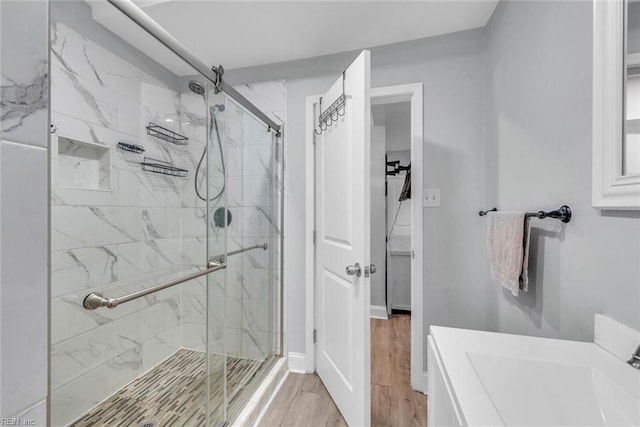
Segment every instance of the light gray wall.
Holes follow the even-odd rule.
[[[628,3],[627,22],[627,53],[640,53],[640,2]]]
[[[593,313],[603,313],[640,330],[640,214],[636,212],[599,212],[591,207],[592,47],[592,7],[591,2],[523,1],[519,2],[500,2],[488,25],[486,35],[486,122],[487,206],[515,210],[534,210],[554,208],[566,203],[573,209],[574,219],[560,230],[554,229],[557,221],[545,220],[532,233],[529,292],[516,298],[494,285],[485,273],[486,287],[492,292],[497,308],[490,318],[490,329],[506,332],[581,340],[593,339]]]
[[[387,151],[393,151],[410,150],[411,146],[411,104],[407,102],[386,105],[385,123],[386,125],[386,137],[387,141],[386,148]]]
[[[386,306],[385,289],[386,265],[386,210],[385,187],[385,162],[386,128],[383,124],[377,126],[372,126],[371,137],[371,159],[372,163],[371,174],[371,263],[377,265],[377,273],[370,276],[371,298],[371,306]]]
[[[429,188],[442,188],[442,208],[426,209],[424,217],[424,299],[425,325],[436,324],[484,329],[487,298],[486,284],[478,274],[484,267],[482,238],[484,230],[476,212],[484,206],[483,104],[484,30],[479,29],[371,49],[373,87],[420,82],[424,83],[424,185]],[[288,80],[287,179],[287,242],[295,242],[285,247],[288,321],[288,351],[301,353],[305,351],[305,307],[304,232],[306,180],[305,159],[305,97],[323,93],[356,56],[358,51],[306,60],[246,69],[226,71],[225,78],[233,84],[284,78]]]
[[[415,82],[424,82],[425,187],[442,188],[442,208],[424,210],[424,327],[433,324],[583,340],[593,339],[593,313],[600,312],[640,329],[640,214],[632,212],[598,212],[591,207],[591,3],[566,1],[501,2],[486,28],[372,49],[372,87]],[[226,76],[234,83],[288,78],[288,214],[290,243],[304,241],[305,151],[305,96],[322,93],[358,53],[348,53],[228,72]],[[532,234],[530,292],[515,299],[490,282],[484,244],[485,220],[476,211],[496,206],[505,209],[532,210],[556,208],[565,202],[573,208],[574,220],[563,229],[557,230],[558,222],[547,220],[536,226]],[[300,243],[287,248],[288,315],[289,351],[304,352],[304,249]]]

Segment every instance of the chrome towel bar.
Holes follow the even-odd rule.
[[[205,270],[199,271],[184,277],[177,279],[152,287],[135,292],[116,298],[105,298],[102,294],[94,292],[87,295],[83,302],[83,307],[87,310],[94,310],[101,307],[114,308],[119,305],[165,289],[191,280],[226,268],[226,258],[231,255],[235,255],[241,253],[254,249],[260,248],[266,250],[268,249],[268,244],[257,245],[233,251],[226,254],[215,257],[211,257]]]
[[[225,263],[227,257],[235,255],[255,249],[259,249],[268,250],[268,243],[259,244],[249,247],[236,250],[229,252],[225,255],[220,255],[209,258],[209,267],[216,264],[221,263]]]

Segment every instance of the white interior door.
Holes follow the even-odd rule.
[[[315,210],[316,236],[315,290],[315,326],[317,330],[316,367],[318,373],[349,426],[370,426],[370,292],[368,272],[370,256],[370,52],[364,50],[322,97],[322,111],[328,108],[344,91],[346,98],[344,114],[339,116],[315,140],[316,164],[316,206]],[[353,273],[360,267],[360,274],[349,274],[347,269],[350,265]]]

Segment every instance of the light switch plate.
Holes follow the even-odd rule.
[[[440,189],[424,189],[423,202],[423,207],[440,207]]]

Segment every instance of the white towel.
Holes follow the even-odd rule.
[[[530,231],[531,227],[529,218],[525,217],[524,224],[523,249],[524,250],[522,266],[522,271],[519,280],[519,289],[520,289],[526,292],[528,291],[528,263],[529,257],[530,235]]]
[[[487,216],[487,247],[492,278],[496,283],[510,290],[513,296],[517,296],[520,288],[526,291],[528,286],[527,267],[528,262],[529,228],[524,212],[489,212]]]

